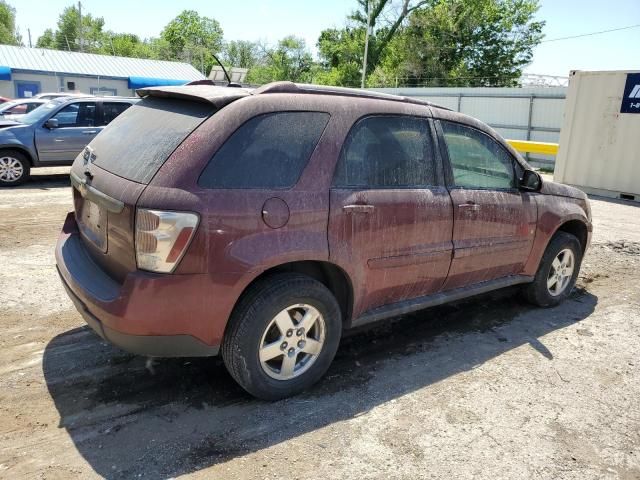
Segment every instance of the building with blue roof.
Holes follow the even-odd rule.
[[[207,78],[191,65],[187,63],[113,56],[45,49],[0,45],[0,96],[11,98],[25,98],[48,92],[68,92],[101,95],[113,95],[126,96],[135,95],[135,89],[152,86],[171,85],[179,85],[195,80],[201,80]]]

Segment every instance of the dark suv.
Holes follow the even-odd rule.
[[[280,82],[253,90],[205,85],[140,89],[141,102],[124,112],[76,158],[71,172],[75,210],[67,216],[56,250],[57,265],[67,291],[88,324],[104,338],[126,350],[148,356],[205,356],[221,354],[230,373],[248,392],[265,399],[283,398],[309,387],[325,373],[336,352],[343,330],[503,287],[522,284],[528,299],[540,306],[553,306],[570,295],[592,230],[588,200],[580,190],[542,180],[512,148],[490,128],[473,118],[413,99],[356,90],[319,87]]]

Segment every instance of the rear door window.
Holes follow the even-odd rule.
[[[200,176],[199,185],[206,188],[290,188],[297,182],[320,138],[329,120],[329,114],[321,112],[277,112],[257,116],[248,121],[232,134],[213,157]]]
[[[95,165],[121,177],[147,185],[162,165],[183,140],[215,111],[212,104],[173,99],[147,97],[117,116],[104,131],[91,142],[91,146],[96,156]]]
[[[420,187],[436,185],[435,166],[429,124],[426,119],[406,116],[375,116],[359,120],[348,134],[338,163],[333,186],[345,188],[362,188],[366,189],[385,188]]]

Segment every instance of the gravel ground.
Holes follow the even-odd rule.
[[[107,345],[86,327],[66,296],[55,272],[53,249],[62,221],[72,202],[67,179],[63,170],[57,174],[45,173],[26,186],[0,192],[0,478],[68,479],[73,478],[281,478],[292,479],[367,478],[451,478],[640,479],[640,271],[640,205],[599,199],[592,200],[595,234],[576,289],[570,300],[553,309],[535,309],[521,302],[514,289],[422,312],[346,338],[327,377],[307,394],[273,404],[254,400],[234,384],[218,359],[180,359],[147,361]]]

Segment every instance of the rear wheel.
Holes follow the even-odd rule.
[[[30,172],[30,165],[25,155],[19,152],[11,150],[0,151],[0,186],[13,186],[22,184],[29,178]]]
[[[342,327],[341,313],[335,297],[323,284],[307,276],[296,274],[277,274],[259,281],[246,292],[233,313],[222,344],[222,355],[226,366],[233,378],[247,391],[257,397],[267,400],[275,400],[296,394],[310,387],[325,373],[334,357],[339,343]]]
[[[526,287],[525,294],[528,300],[535,305],[546,307],[557,305],[569,296],[576,282],[582,258],[582,250],[579,240],[574,236],[565,232],[557,232],[550,242],[544,254],[533,282]]]

